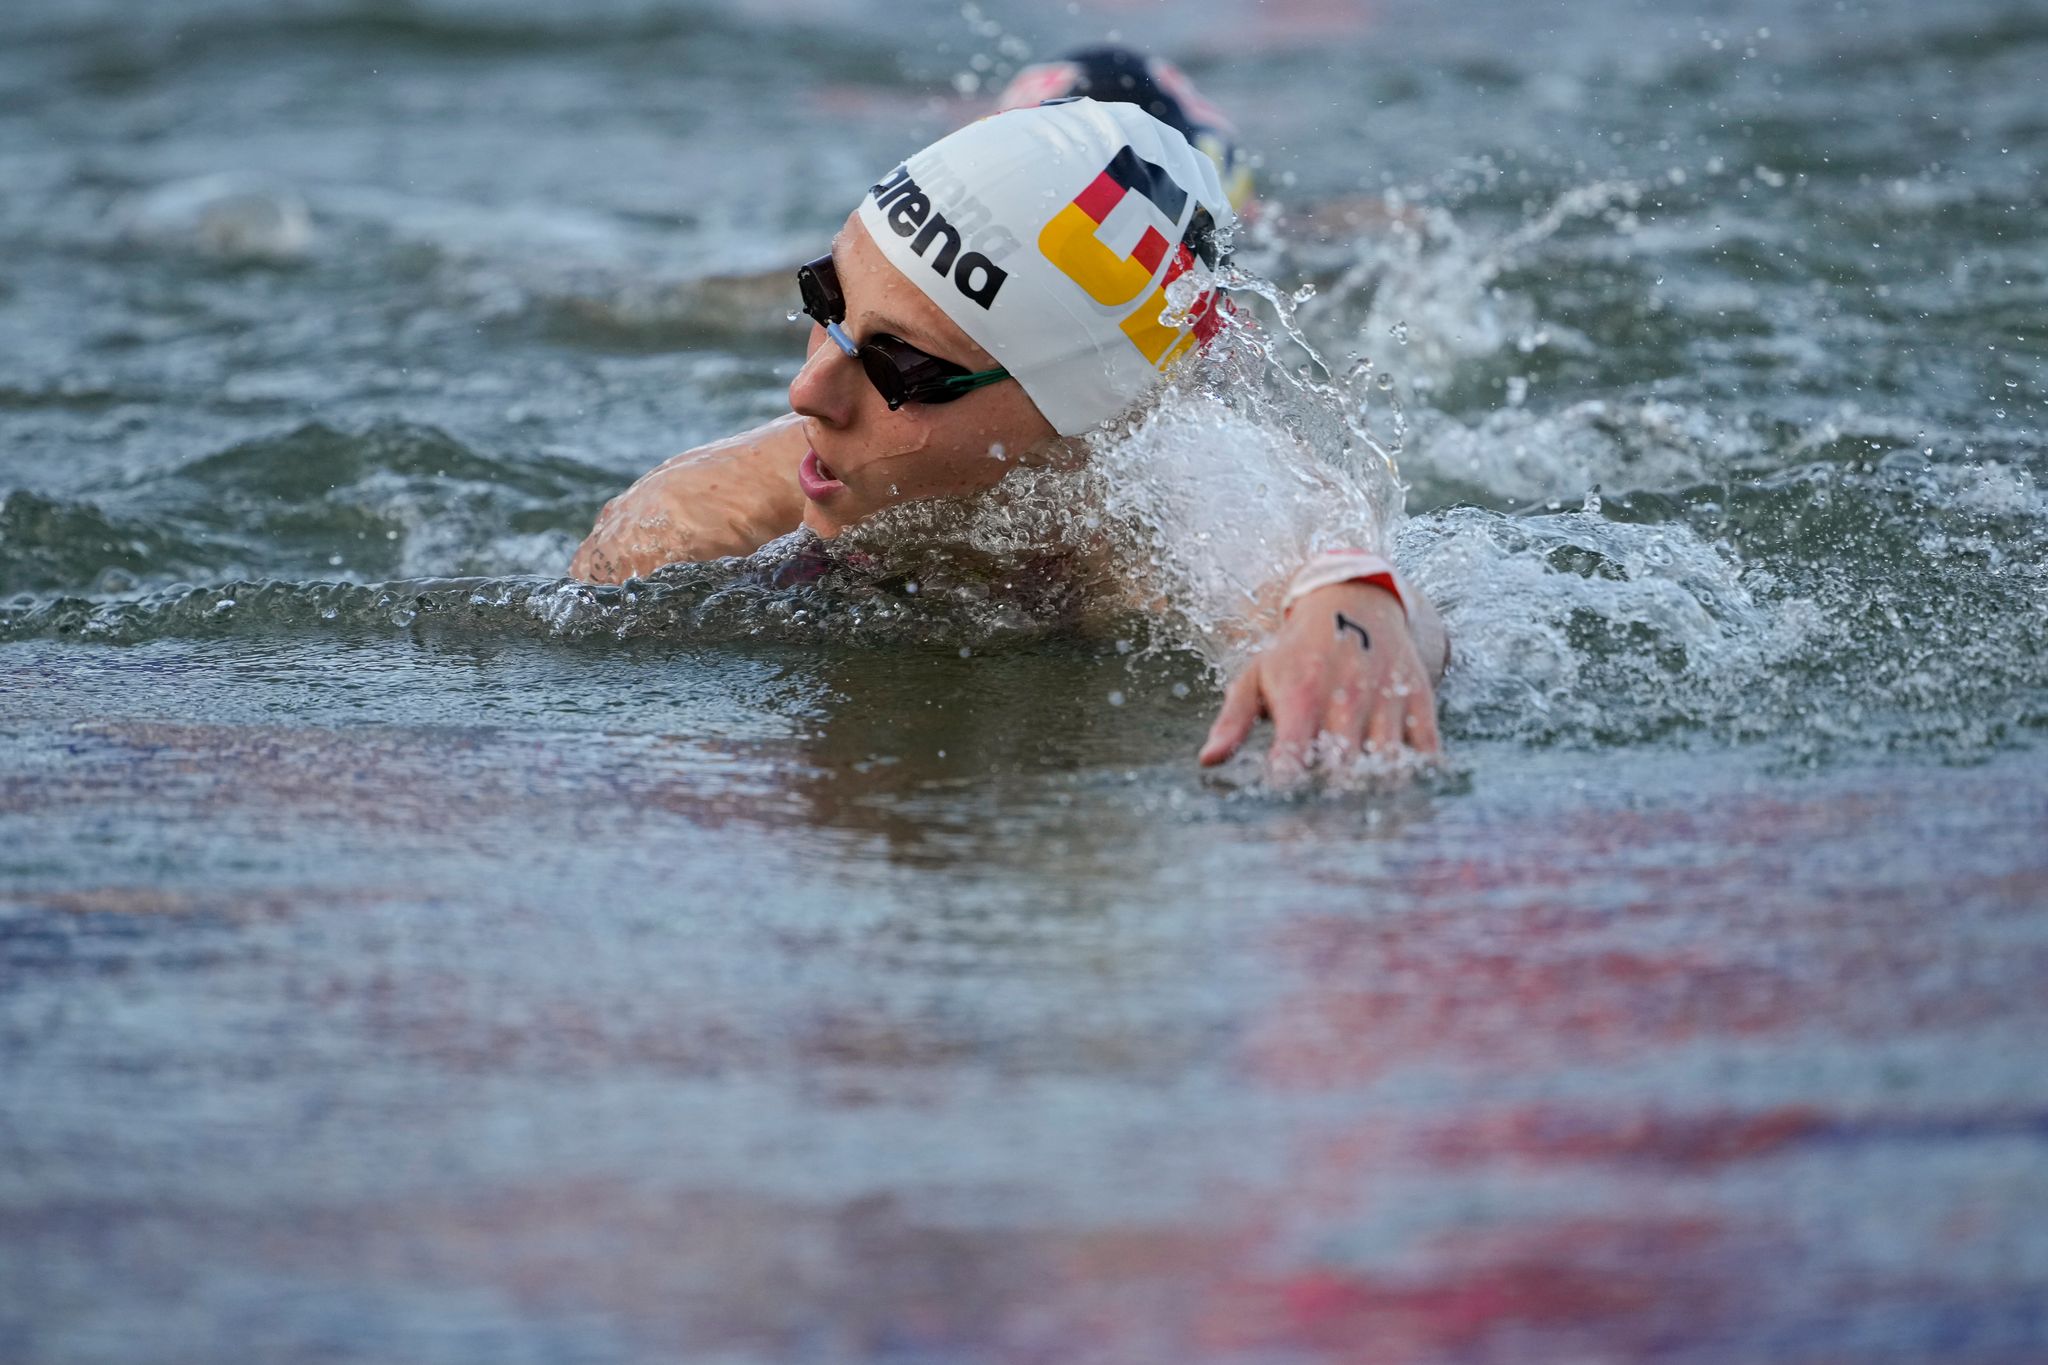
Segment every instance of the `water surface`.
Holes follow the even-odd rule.
[[[0,17],[0,987],[0,1358],[27,1361],[2027,1362],[2048,1356],[2048,779],[2048,517],[2042,440],[2047,10],[2034,3],[1652,6],[1631,3],[1056,6],[1023,19],[929,4],[457,3],[25,2]],[[883,581],[775,589],[722,567],[601,593],[559,579],[599,502],[665,454],[778,413],[798,352],[783,300],[731,280],[809,256],[876,172],[971,113],[1007,64],[1115,29],[1176,56],[1241,122],[1282,215],[1393,195],[1413,226],[1246,245],[1333,368],[1372,361],[1366,416],[1410,484],[1399,557],[1443,605],[1458,657],[1442,697],[1449,770],[1404,790],[1278,796],[1248,762],[1205,778],[1191,761],[1218,697],[1203,655],[1167,621],[1064,625]]]

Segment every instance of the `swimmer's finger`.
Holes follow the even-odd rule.
[[[1441,752],[1441,743],[1433,700],[1428,694],[1419,691],[1409,699],[1407,711],[1407,737],[1410,745],[1417,753],[1433,755]]]
[[[1245,670],[1227,688],[1222,707],[1199,753],[1198,760],[1203,766],[1212,766],[1227,759],[1247,738],[1261,711],[1261,696],[1256,666]]]
[[[1360,702],[1357,694],[1348,689],[1340,688],[1331,698],[1322,729],[1336,742],[1338,758],[1347,761],[1356,757],[1364,741],[1371,714]]]
[[[1288,690],[1268,707],[1274,723],[1274,741],[1268,758],[1276,776],[1284,778],[1296,775],[1306,769],[1313,756],[1315,740],[1322,727],[1322,699],[1309,687],[1296,687]]]
[[[1406,717],[1401,702],[1392,698],[1385,698],[1375,707],[1366,731],[1365,742],[1367,751],[1383,757],[1390,756],[1399,745],[1404,722]]]

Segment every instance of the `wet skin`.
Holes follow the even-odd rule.
[[[892,413],[855,358],[844,355],[818,325],[811,326],[806,361],[789,387],[791,414],[740,436],[681,454],[654,470],[606,506],[569,570],[588,581],[615,582],[672,563],[746,553],[802,524],[827,537],[889,506],[918,499],[968,496],[992,487],[1012,468],[1072,456],[1068,447],[1013,380],[989,385],[946,405],[908,404]],[[845,331],[858,342],[883,331],[973,371],[998,363],[884,258],[852,215],[834,240],[833,254],[846,301]]]
[[[947,404],[908,403],[892,412],[854,357],[846,356],[817,324],[812,326],[805,364],[789,387],[790,409],[804,419],[800,430],[824,478],[808,478],[800,464],[799,484],[806,497],[802,523],[826,537],[897,502],[936,497],[965,497],[995,486],[1016,462],[1030,463],[1061,453],[1067,446],[1014,379],[989,385]],[[850,217],[834,242],[833,254],[846,301],[845,332],[858,343],[878,333],[890,333],[929,353],[974,371],[996,368],[1000,362],[971,340],[942,310],[886,260],[856,217]],[[1005,458],[990,454],[999,446]]]
[[[800,524],[828,537],[898,502],[983,493],[1018,466],[1080,458],[1080,444],[1060,437],[1018,382],[1000,381],[942,405],[910,403],[892,412],[861,368],[814,323],[804,364],[789,387],[791,414],[744,435],[676,456],[609,503],[570,567],[578,578],[617,582],[668,563],[747,553]],[[1233,682],[1199,759],[1207,766],[1223,762],[1242,745],[1261,716],[1274,721],[1271,772],[1285,781],[1320,763],[1347,762],[1365,750],[1389,755],[1404,746],[1428,755],[1439,750],[1433,691],[1449,652],[1436,612],[1415,591],[1406,605],[1379,586],[1338,584],[1306,595],[1282,618],[1276,581],[1261,620],[1244,623],[1265,641]],[[972,371],[999,364],[882,255],[854,215],[834,240],[833,254],[846,304],[845,330],[857,343],[883,331]]]

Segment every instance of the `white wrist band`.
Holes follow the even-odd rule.
[[[1292,578],[1283,600],[1283,615],[1291,609],[1299,599],[1321,588],[1349,582],[1365,582],[1384,588],[1394,596],[1406,616],[1408,608],[1406,587],[1391,562],[1381,555],[1364,550],[1347,549],[1321,552],[1314,557]]]

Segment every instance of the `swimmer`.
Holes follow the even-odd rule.
[[[1074,50],[1055,60],[1021,68],[995,100],[998,112],[1071,96],[1133,104],[1177,130],[1216,163],[1222,185],[1242,224],[1258,223],[1275,242],[1297,245],[1323,245],[1355,241],[1361,233],[1382,233],[1397,227],[1412,232],[1427,232],[1427,220],[1412,209],[1398,208],[1381,199],[1357,195],[1326,199],[1292,207],[1283,215],[1256,197],[1251,156],[1241,143],[1237,129],[1222,108],[1201,94],[1189,77],[1170,61],[1118,45],[1099,45]]]
[[[1091,46],[1019,70],[986,112],[1000,112],[1076,95],[1103,101],[1132,103],[1171,126],[1217,163],[1219,177],[1239,220],[1236,247],[1265,251],[1261,274],[1292,277],[1354,268],[1361,237],[1399,235],[1427,238],[1433,229],[1421,211],[1364,195],[1325,196],[1281,205],[1258,196],[1251,156],[1224,110],[1199,92],[1190,78],[1173,63],[1120,46]],[[643,319],[714,318],[723,329],[749,328],[751,319],[779,321],[794,260],[786,267],[748,273],[701,276],[646,292],[636,290],[608,298],[568,297],[562,302],[571,315],[601,329],[638,327]]]
[[[605,506],[569,571],[585,581],[619,582],[669,564],[745,554],[802,526],[826,539],[886,508],[919,499],[971,497],[993,488],[1012,468],[1070,461],[1084,452],[1076,438],[1144,403],[1170,367],[1221,324],[1211,280],[1220,241],[1236,219],[1216,163],[1175,129],[1131,104],[1072,98],[995,114],[945,137],[877,181],[845,221],[828,252],[797,272],[802,308],[812,321],[806,361],[789,387],[790,413],[752,431],[672,457]],[[1198,758],[1219,764],[1244,743],[1262,714],[1273,721],[1272,763],[1282,775],[1321,760],[1439,750],[1433,691],[1447,659],[1447,640],[1432,606],[1377,553],[1359,549],[1321,553],[1267,589],[1254,628],[1265,642],[1231,683]],[[1126,255],[1112,250],[1095,234],[1110,214],[1145,228]],[[1191,303],[1170,311],[1163,289],[1188,274],[1197,288]],[[1003,462],[988,458],[995,445],[1019,454]]]
[[[1250,157],[1239,144],[1237,131],[1221,108],[1200,94],[1190,79],[1173,63],[1120,46],[1108,45],[1077,49],[1053,61],[1033,64],[1020,69],[996,99],[995,113],[1078,96],[1109,103],[1129,103],[1171,127],[1216,164],[1220,182],[1233,210],[1243,219],[1257,211]]]

